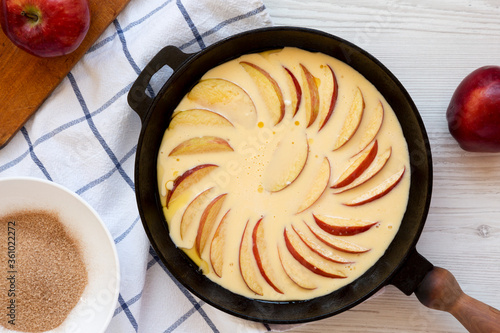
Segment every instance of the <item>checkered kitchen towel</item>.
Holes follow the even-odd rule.
[[[140,332],[145,333],[168,332],[260,332],[278,328],[239,319],[221,312],[199,300],[180,285],[164,267],[150,245],[139,218],[135,200],[133,175],[136,147],[141,125],[139,118],[126,103],[126,96],[132,84],[146,64],[164,45],[176,45],[187,53],[195,52],[216,41],[233,34],[254,28],[272,25],[263,3],[259,0],[132,0],[129,4],[55,90],[51,96],[6,147],[0,151],[0,178],[16,176],[29,176],[51,180],[72,190],[82,197],[98,212],[113,236],[120,260],[122,278],[118,304],[107,332],[112,333]],[[152,86],[156,92],[169,73],[165,71]]]

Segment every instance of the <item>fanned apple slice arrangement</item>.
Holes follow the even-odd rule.
[[[347,87],[339,94],[343,80],[339,82],[333,66],[325,63],[313,68],[300,62],[295,66],[281,64],[272,71],[251,60],[239,61],[240,67],[254,86],[254,96],[241,86],[225,78],[204,78],[184,97],[195,107],[175,112],[168,130],[192,133],[192,137],[186,137],[167,152],[167,160],[191,158],[193,165],[170,181],[164,200],[165,209],[180,209],[178,231],[182,240],[192,239],[192,253],[199,260],[208,262],[211,270],[219,280],[237,264],[238,274],[246,287],[254,294],[268,299],[270,290],[278,294],[286,294],[288,280],[301,290],[315,290],[319,285],[311,276],[337,280],[347,278],[349,267],[372,249],[356,243],[356,235],[373,232],[381,222],[367,219],[359,214],[357,207],[368,205],[389,194],[402,180],[407,168],[403,161],[397,172],[385,170],[394,150],[386,139],[382,146],[378,137],[385,120],[384,104],[379,101],[366,108],[364,91],[358,87]],[[262,127],[265,121],[270,128],[289,125],[291,130],[282,135],[262,170],[260,180],[263,194],[270,200],[275,196],[292,192],[296,182],[308,190],[294,192],[299,203],[286,223],[276,227],[276,220],[262,212],[259,218],[242,216],[228,204],[233,193],[209,180],[211,174],[225,166],[217,158],[239,153],[232,137],[247,129]],[[336,196],[343,209],[340,215],[333,212],[325,214],[325,206],[315,211],[324,196]],[[309,133],[330,137],[331,146],[325,156],[319,156]],[[238,252],[238,262],[225,263],[227,251]],[[214,135],[198,135],[199,128],[211,128]],[[229,248],[234,238],[238,238],[238,248]],[[336,112],[342,106],[346,111]]]

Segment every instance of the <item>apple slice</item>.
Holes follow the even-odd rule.
[[[384,196],[390,192],[401,180],[405,172],[405,166],[403,168],[385,180],[380,184],[374,188],[373,188],[360,196],[344,204],[344,205],[349,206],[357,206],[365,204],[371,202]]]
[[[281,122],[285,113],[285,105],[282,92],[277,82],[273,79],[269,73],[260,67],[250,62],[242,61],[240,64],[250,76],[257,85],[260,93],[265,103],[267,111],[270,115],[273,126]]]
[[[319,227],[330,234],[337,236],[351,236],[368,231],[369,229],[378,224],[378,222],[368,221],[356,219],[347,218],[339,217],[335,217],[320,215],[313,214],[314,219]]]
[[[215,273],[218,277],[222,277],[223,266],[224,260],[224,253],[225,243],[227,235],[227,218],[229,211],[228,210],[221,220],[212,239],[210,249],[210,261]]]
[[[226,140],[219,137],[211,136],[203,136],[189,139],[181,143],[172,150],[169,154],[169,156],[174,156],[195,154],[223,152],[230,151],[234,150]]]
[[[255,126],[257,119],[257,114],[254,103],[247,93],[239,86],[229,81],[223,79],[213,78],[200,81],[192,89],[187,95],[188,99],[195,102],[203,107],[221,114],[230,120],[233,124],[237,123],[248,128]]]
[[[346,258],[340,256],[334,253],[327,247],[325,247],[323,243],[316,241],[316,240],[297,228],[292,226],[293,229],[304,243],[314,252],[326,259],[333,262],[337,263],[346,264],[350,264],[354,262]]]
[[[342,252],[358,254],[368,252],[370,249],[360,246],[359,245],[345,240],[334,236],[326,232],[320,228],[314,226],[304,222],[311,232],[321,241],[327,245],[337,250]]]
[[[278,253],[280,261],[284,270],[290,279],[301,288],[310,290],[317,289],[317,284],[313,283],[311,279],[308,275],[311,272],[303,266],[294,259],[287,250],[281,250],[278,245]]]
[[[210,202],[203,212],[201,217],[197,235],[195,242],[195,248],[197,252],[200,257],[203,252],[206,245],[208,239],[217,221],[217,217],[221,209],[227,194],[221,194]]]
[[[287,74],[288,82],[289,89],[291,93],[291,106],[293,113],[293,117],[297,114],[298,110],[299,110],[302,97],[302,90],[300,85],[295,75],[287,68],[283,66]]]
[[[195,222],[199,222],[199,214],[207,204],[213,188],[209,188],[201,193],[195,197],[195,199],[191,201],[185,210],[182,216],[180,224],[180,236],[183,241],[184,238],[192,227],[192,226],[196,225]]]
[[[274,264],[269,257],[269,249],[265,237],[263,223],[262,224],[263,218],[261,218],[256,224],[253,230],[252,236],[253,246],[253,253],[262,276],[263,276],[267,283],[278,293],[283,294],[283,293],[277,286],[278,277],[276,277],[275,268]]]
[[[338,85],[335,73],[334,72],[330,65],[325,66],[328,78],[325,78],[324,82],[325,86],[322,90],[322,94],[319,94],[326,97],[322,101],[322,107],[320,111],[319,118],[319,131],[324,127],[329,120],[332,114],[335,107],[338,95]]]
[[[333,149],[334,151],[340,148],[348,142],[357,130],[363,117],[364,107],[365,105],[362,93],[359,88],[357,88],[348,114],[347,115],[339,135],[334,145]]]
[[[267,191],[274,192],[280,191],[288,186],[299,176],[306,164],[307,158],[308,158],[309,148],[306,136],[302,134],[300,138],[292,132],[291,132],[283,138],[278,145],[266,169],[263,180],[263,186]]]
[[[309,249],[306,244],[304,244],[298,235],[293,230],[286,226],[284,233],[285,243],[288,250],[297,261],[305,267],[314,273],[325,277],[334,278],[346,278],[346,275],[335,266],[337,265],[324,259]]]
[[[342,188],[336,189],[335,194],[339,194],[343,192],[347,191],[363,184],[372,178],[379,173],[386,164],[392,153],[392,149],[390,146],[384,153],[380,154],[366,171],[358,178],[354,181],[348,185]]]
[[[252,230],[248,228],[249,222],[247,221],[242,237],[240,244],[239,255],[239,260],[240,272],[245,283],[251,291],[252,290],[256,294],[262,296],[263,294],[263,289],[258,281],[257,268],[255,263],[255,259],[253,255],[253,251]]]
[[[263,51],[259,53],[263,58],[269,61],[272,56],[276,54],[278,54],[284,49],[273,49],[271,50]]]
[[[363,135],[360,144],[360,151],[364,150],[375,138],[380,130],[384,119],[384,108],[382,102],[379,102],[367,120],[368,124],[366,128],[363,127],[362,131]]]
[[[188,170],[174,180],[172,189],[167,192],[166,201],[166,207],[169,208],[169,203],[173,201],[177,198],[189,188],[194,184],[198,183],[200,180],[206,176],[212,171],[219,166],[212,164],[202,164],[204,165],[199,165]]]
[[[198,126],[219,127],[233,127],[233,124],[227,119],[221,115],[217,113],[208,110],[200,109],[191,109],[189,110],[181,111],[176,113],[173,117],[169,125],[169,130],[172,130],[178,126]]]
[[[378,144],[375,140],[372,145],[363,151],[346,169],[334,183],[331,187],[335,189],[340,188],[346,186],[350,184],[362,174],[371,164],[375,158],[377,154],[378,150]]]
[[[325,157],[322,162],[312,186],[306,196],[304,200],[298,209],[297,214],[302,212],[309,208],[319,199],[326,189],[328,185],[330,178],[331,172],[330,163],[327,157]]]
[[[316,84],[316,79],[304,65],[300,64],[302,71],[302,78],[304,90],[304,97],[307,127],[309,127],[313,124],[317,117],[319,112],[319,107],[320,101],[317,83]]]

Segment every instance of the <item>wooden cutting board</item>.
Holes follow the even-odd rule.
[[[52,58],[39,58],[31,55],[17,48],[5,35],[0,28],[0,149],[4,147],[9,141],[41,105],[67,74],[116,17],[125,7],[130,0],[109,0],[105,1],[95,0],[89,0],[91,15],[91,23],[88,33],[79,48],[69,55]]]

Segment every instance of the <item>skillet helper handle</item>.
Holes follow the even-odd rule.
[[[438,267],[434,267],[424,278],[422,282],[414,292],[421,303],[430,308],[448,312],[454,316],[470,333],[479,333],[500,332],[500,311],[467,295],[463,292],[455,278],[448,270]]]
[[[183,52],[178,48],[174,46],[166,46],[157,53],[144,68],[133,84],[128,94],[127,99],[128,103],[134,111],[136,111],[140,117],[142,122],[144,122],[147,112],[153,102],[153,98],[147,95],[146,92],[151,79],[158,71],[166,65],[170,67],[175,72],[191,55]]]

